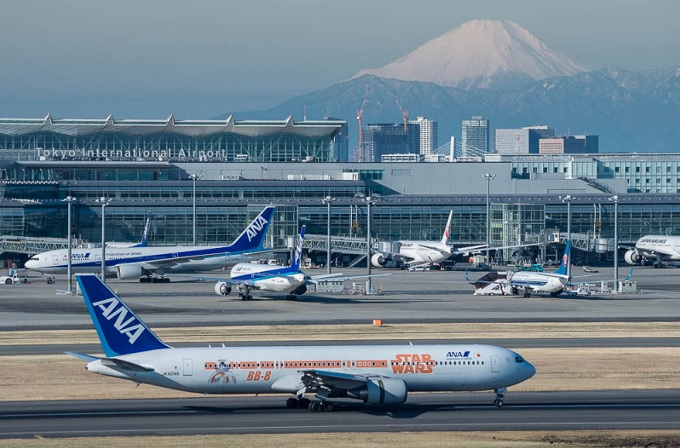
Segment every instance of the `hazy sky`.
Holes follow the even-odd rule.
[[[105,118],[110,112],[117,118],[165,118],[172,113],[179,119],[209,118],[223,113],[269,107],[293,96],[319,90],[350,77],[360,69],[380,67],[471,19],[508,19],[517,22],[553,48],[592,68],[615,65],[632,70],[663,69],[680,65],[680,0],[483,0],[465,1],[443,0],[348,0],[334,1],[312,0],[230,0],[3,0],[0,12],[0,117],[43,117],[50,111],[56,118]]]

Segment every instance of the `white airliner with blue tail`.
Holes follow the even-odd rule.
[[[532,377],[537,370],[518,353],[498,346],[467,344],[416,345],[272,346],[173,348],[158,338],[138,316],[134,314],[120,298],[94,275],[76,275],[77,280],[103,348],[104,357],[67,352],[87,362],[86,369],[94,373],[177,390],[206,394],[245,394],[278,393],[290,395],[285,405],[290,408],[306,407],[313,411],[331,411],[340,400],[354,399],[370,405],[397,405],[405,402],[409,392],[462,391],[493,390],[495,395],[494,405],[501,407],[508,387],[522,382]]]
[[[339,281],[369,277],[386,276],[391,274],[355,275],[346,276],[342,273],[324,274],[309,276],[304,273],[300,268],[305,230],[306,226],[303,225],[298,238],[293,258],[290,265],[285,267],[267,265],[247,262],[237,264],[230,270],[230,279],[207,277],[191,277],[196,279],[216,281],[214,289],[217,294],[225,296],[230,294],[234,286],[237,290],[239,297],[243,300],[252,300],[251,290],[257,290],[265,292],[286,293],[286,300],[296,300],[298,295],[304,294],[307,290],[307,286],[316,284],[320,281],[325,280]]]
[[[106,258],[105,267],[107,275],[114,275],[121,279],[137,278],[142,282],[169,282],[165,274],[208,271],[256,258],[265,258],[272,255],[272,249],[264,247],[265,237],[276,207],[268,206],[256,217],[232,244],[224,246],[181,246],[149,247],[110,247],[105,252]],[[41,253],[30,258],[24,265],[28,269],[50,274],[67,273],[68,267],[68,249],[61,249]],[[87,249],[72,249],[71,261],[73,273],[101,273],[101,249]]]

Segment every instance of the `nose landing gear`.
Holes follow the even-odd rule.
[[[495,389],[494,392],[496,393],[496,397],[493,403],[495,407],[501,408],[504,404],[503,398],[505,397],[505,393],[507,392],[507,388],[503,388],[501,389]]]

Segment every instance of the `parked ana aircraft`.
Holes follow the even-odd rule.
[[[239,263],[230,270],[230,279],[201,277],[202,280],[217,280],[214,289],[217,294],[225,296],[230,294],[232,287],[236,287],[239,297],[243,300],[252,300],[251,290],[256,290],[268,292],[286,293],[286,300],[296,300],[298,295],[304,294],[307,290],[307,285],[315,284],[322,280],[333,280],[338,281],[369,277],[369,275],[361,275],[345,276],[341,273],[307,276],[300,268],[304,235],[306,226],[302,226],[293,258],[290,265],[286,267],[275,266],[253,263]],[[390,274],[377,274],[370,277],[389,275]]]
[[[453,255],[460,254],[466,254],[474,250],[487,247],[484,245],[480,245],[463,247],[456,249],[448,245],[452,215],[451,210],[441,241],[426,241],[404,240],[394,243],[393,252],[380,252],[372,255],[371,261],[374,266],[378,267],[395,265],[412,265],[436,263],[440,263],[446,260]]]
[[[383,404],[393,405],[404,403],[409,392],[494,390],[496,394],[494,405],[501,407],[508,387],[531,378],[535,373],[535,368],[517,353],[497,346],[465,344],[419,345],[272,346],[172,348],[159,339],[127,306],[124,302],[94,275],[76,275],[78,282],[105,354],[103,358],[77,353],[67,353],[87,362],[86,369],[94,373],[167,388],[204,394],[243,394],[280,393],[294,395],[287,400],[288,408],[307,407],[312,411],[331,411],[338,399],[356,399],[372,405]]]
[[[150,228],[151,218],[151,210],[147,214],[147,218],[141,240],[139,243],[125,243],[111,242],[107,242],[107,248],[110,247],[146,247],[147,245],[148,233]]]
[[[233,243],[227,246],[178,246],[123,248],[110,248],[106,250],[106,275],[116,275],[119,279],[139,278],[140,282],[170,282],[164,274],[171,273],[209,271],[250,259],[271,256],[272,250],[263,247],[265,237],[274,212],[274,206],[269,206],[264,209]],[[50,274],[67,273],[68,249],[62,249],[42,253],[34,256],[24,264],[26,268]],[[72,273],[97,273],[101,271],[101,249],[72,249]]]
[[[532,293],[547,293],[554,297],[558,296],[565,288],[569,280],[567,267],[570,259],[571,242],[567,241],[564,254],[559,268],[554,273],[527,271],[522,271],[502,273],[490,273],[473,283],[476,295],[493,295],[518,294],[522,289],[524,297],[530,297]]]
[[[631,248],[625,253],[624,258],[627,263],[633,265],[645,264],[652,262],[655,267],[663,267],[663,261],[676,261],[680,260],[680,237],[676,236],[647,235],[640,238],[636,243],[634,248]]]

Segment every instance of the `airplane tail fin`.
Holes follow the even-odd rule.
[[[630,280],[633,274],[634,268],[631,268],[629,273],[627,277],[623,280],[626,281]]]
[[[302,225],[295,251],[290,267],[291,271],[297,272],[300,268],[302,254],[302,250],[306,225]]]
[[[452,216],[453,211],[451,209],[448,219],[443,235],[441,241],[442,244],[447,244],[450,237],[450,231]]]
[[[258,249],[262,249],[265,241],[265,237],[272,219],[275,208],[274,206],[267,206],[262,211],[246,228],[232,244],[232,250],[242,250],[244,251]]]
[[[108,357],[130,354],[171,347],[160,340],[131,309],[94,274],[88,275],[75,275],[105,354]]]
[[[559,268],[555,272],[555,274],[566,276],[568,272],[568,264],[570,261],[571,242],[572,241],[568,240],[565,247],[565,251]]]
[[[150,227],[151,217],[151,211],[148,211],[144,230],[141,241],[138,245],[138,247],[147,247],[147,240]]]

